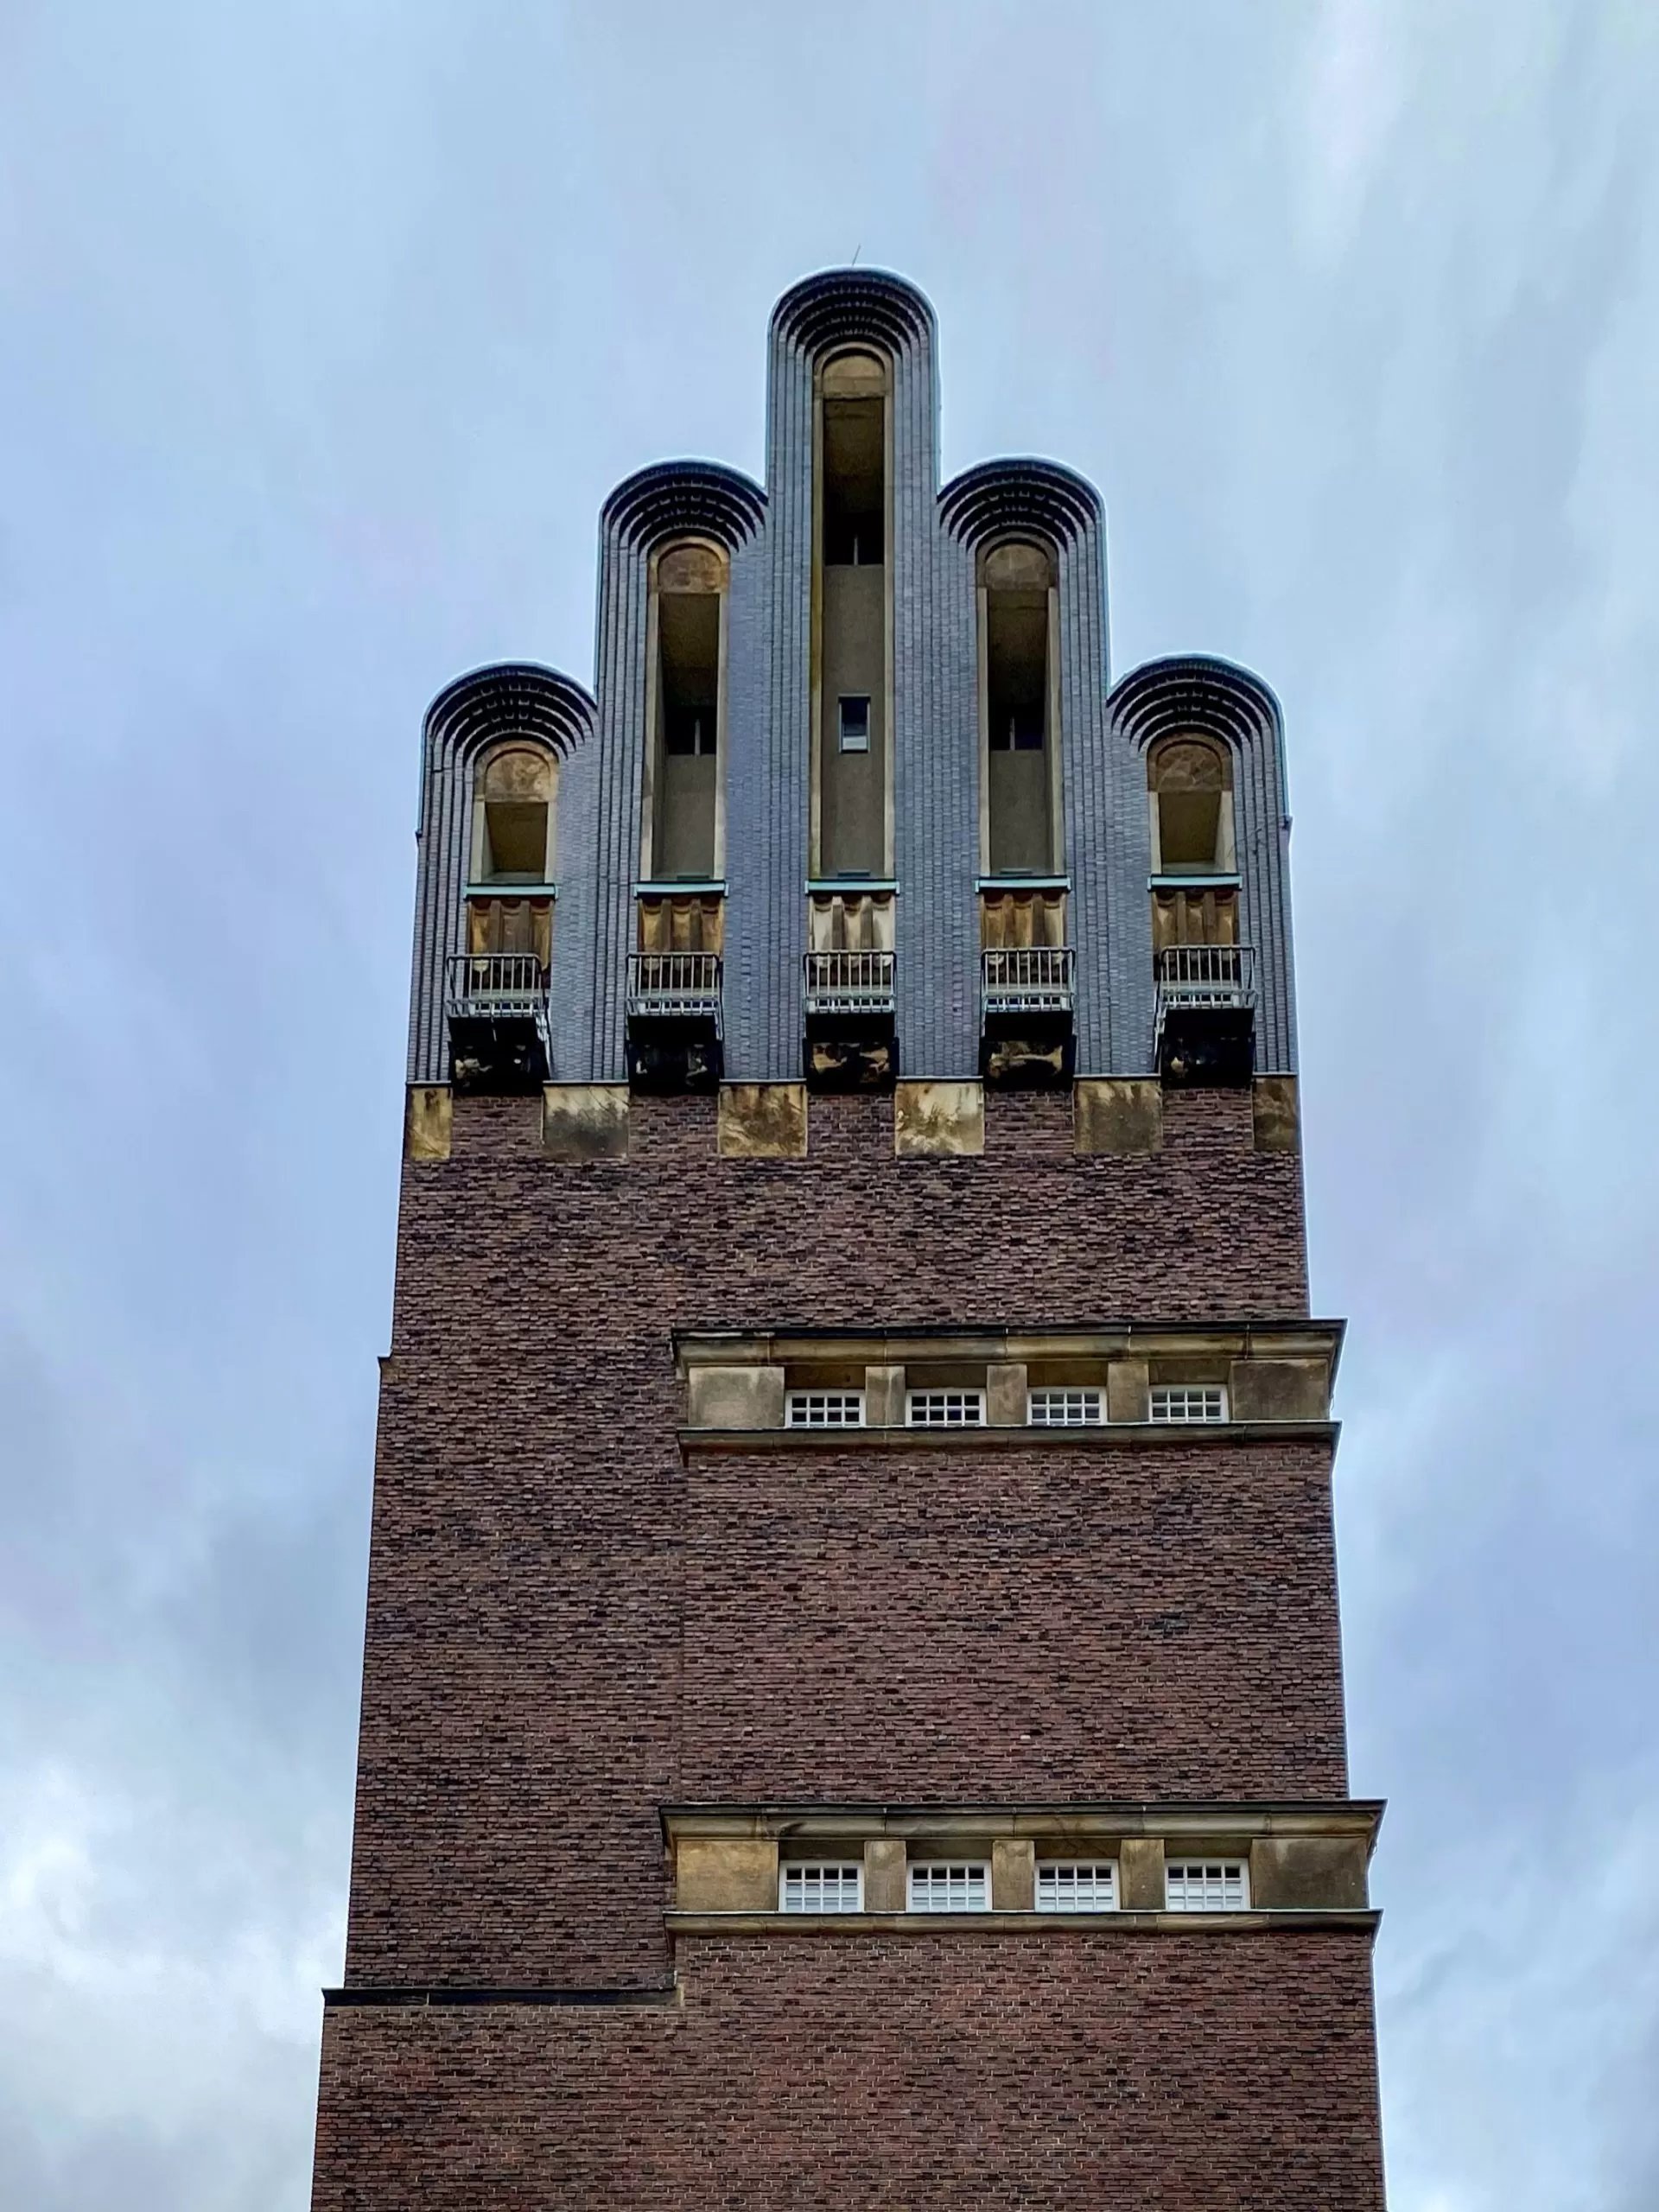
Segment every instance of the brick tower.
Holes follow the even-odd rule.
[[[1256,677],[1198,657],[1108,677],[1103,511],[1090,485],[1049,462],[997,461],[938,486],[934,316],[907,283],[848,270],[800,283],[771,320],[766,486],[701,462],[653,466],[621,484],[602,512],[597,693],[534,664],[489,667],[450,685],[427,716],[406,1138],[391,1350],[383,1370],[347,1959],[325,2012],[315,2206],[518,2212],[556,2207],[1162,2207],[1165,2212],[1376,2212],[1382,2202],[1366,1870],[1381,1808],[1348,1796],[1331,1506],[1337,1324],[1309,1319],[1299,1148],[1281,714]]]

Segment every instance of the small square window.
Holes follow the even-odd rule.
[[[794,1428],[832,1428],[861,1427],[865,1424],[865,1396],[861,1391],[790,1391],[786,1400],[786,1426]]]
[[[858,1863],[783,1864],[779,1871],[779,1910],[784,1912],[816,1913],[859,1912],[862,1908],[862,1866]]]
[[[1116,1861],[1066,1862],[1040,1861],[1037,1862],[1035,1898],[1037,1910],[1046,1911],[1085,1911],[1116,1910],[1118,1904]]]
[[[1248,1872],[1243,1860],[1217,1861],[1179,1861],[1167,1864],[1166,1871],[1166,1909],[1172,1911],[1216,1912],[1249,1910]]]
[[[912,1427],[955,1427],[985,1425],[985,1395],[982,1390],[910,1390],[906,1395],[906,1424]]]
[[[1102,1425],[1105,1418],[1103,1392],[1098,1389],[1040,1389],[1028,1393],[1028,1424],[1044,1426],[1071,1426]]]
[[[871,701],[868,695],[841,695],[839,701],[839,750],[843,753],[868,753],[869,749],[871,718],[870,715]]]
[[[1225,1422],[1228,1418],[1227,1393],[1220,1385],[1160,1385],[1151,1388],[1148,1416],[1153,1422],[1179,1424]]]
[[[989,1871],[987,1864],[971,1863],[912,1864],[908,1870],[909,1909],[913,1911],[946,1912],[988,1910],[990,1903]]]

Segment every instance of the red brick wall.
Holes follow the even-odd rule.
[[[695,1940],[683,1944],[684,2012],[525,2009],[332,2012],[325,2031],[315,2212],[419,2206],[438,2212],[548,2212],[548,2207],[712,2206],[803,2212],[938,2208],[1154,2206],[1173,2212],[1382,2212],[1368,1940],[1362,1934],[1293,1934]]]
[[[657,1808],[664,1800],[772,1796],[1329,1796],[1343,1789],[1342,1719],[1325,1451],[1307,1443],[1114,1452],[1052,1448],[680,1458],[671,1331],[696,1325],[1077,1324],[1305,1312],[1300,1166],[1294,1156],[1254,1153],[1247,1092],[1171,1096],[1165,1150],[1145,1158],[1075,1158],[1065,1097],[993,1097],[982,1160],[894,1160],[888,1101],[815,1101],[806,1160],[717,1160],[712,1101],[635,1101],[633,1156],[624,1165],[558,1166],[540,1151],[538,1101],[456,1102],[454,1158],[406,1170],[391,1360],[381,1404],[348,1967],[353,1981],[626,1984],[664,1971],[664,1870]]]

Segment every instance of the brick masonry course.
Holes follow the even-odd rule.
[[[1039,1973],[1030,1943],[967,1938],[690,1940],[681,1945],[684,2010],[452,2009],[331,2012],[325,2029],[315,2212],[420,2204],[459,2212],[667,2204],[802,2211],[1157,2205],[1160,2212],[1382,2212],[1368,1939],[1312,1932],[1207,1937],[1069,1936],[1045,1943]]]
[[[661,1802],[755,1796],[1328,1797],[1344,1785],[1326,1446],[1306,1442],[1163,1445],[1145,1452],[1053,1449],[680,1455],[675,1328],[1162,1322],[1305,1312],[1299,1160],[1253,1150],[1249,1093],[1173,1094],[1162,1152],[1128,1158],[1073,1156],[1065,1096],[993,1098],[982,1158],[896,1160],[887,1100],[815,1098],[804,1160],[718,1160],[713,1100],[633,1101],[631,1158],[575,1166],[545,1158],[534,1100],[456,1101],[452,1157],[406,1168],[392,1347],[381,1401],[348,1970],[353,1982],[620,1985],[661,1975],[666,1962]]]

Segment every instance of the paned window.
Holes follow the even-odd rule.
[[[865,1396],[861,1391],[790,1391],[786,1402],[786,1426],[797,1428],[838,1428],[863,1427],[865,1421]]]
[[[1038,1860],[1036,1869],[1035,1903],[1039,1911],[1087,1911],[1112,1910],[1117,1908],[1116,1864],[1113,1861],[1065,1862]]]
[[[1221,1385],[1205,1384],[1201,1385],[1154,1385],[1150,1391],[1149,1418],[1154,1422],[1179,1424],[1226,1421],[1228,1418],[1227,1392]]]
[[[785,1864],[780,1868],[779,1910],[785,1912],[819,1913],[856,1912],[861,1910],[862,1866],[858,1862],[826,1864]]]
[[[990,1904],[989,1869],[984,1863],[912,1863],[908,1871],[910,1910],[939,1912],[988,1910]]]
[[[1105,1418],[1103,1392],[1098,1389],[1033,1389],[1028,1395],[1028,1422],[1034,1426],[1078,1426],[1103,1424]]]
[[[931,1389],[909,1391],[906,1395],[906,1425],[916,1427],[952,1427],[984,1425],[985,1399],[983,1391],[969,1390]]]
[[[843,753],[868,753],[869,749],[871,700],[865,695],[841,695],[839,698],[839,750]]]
[[[1241,1859],[1211,1861],[1176,1861],[1166,1865],[1166,1908],[1171,1911],[1213,1912],[1249,1910],[1248,1870]]]

